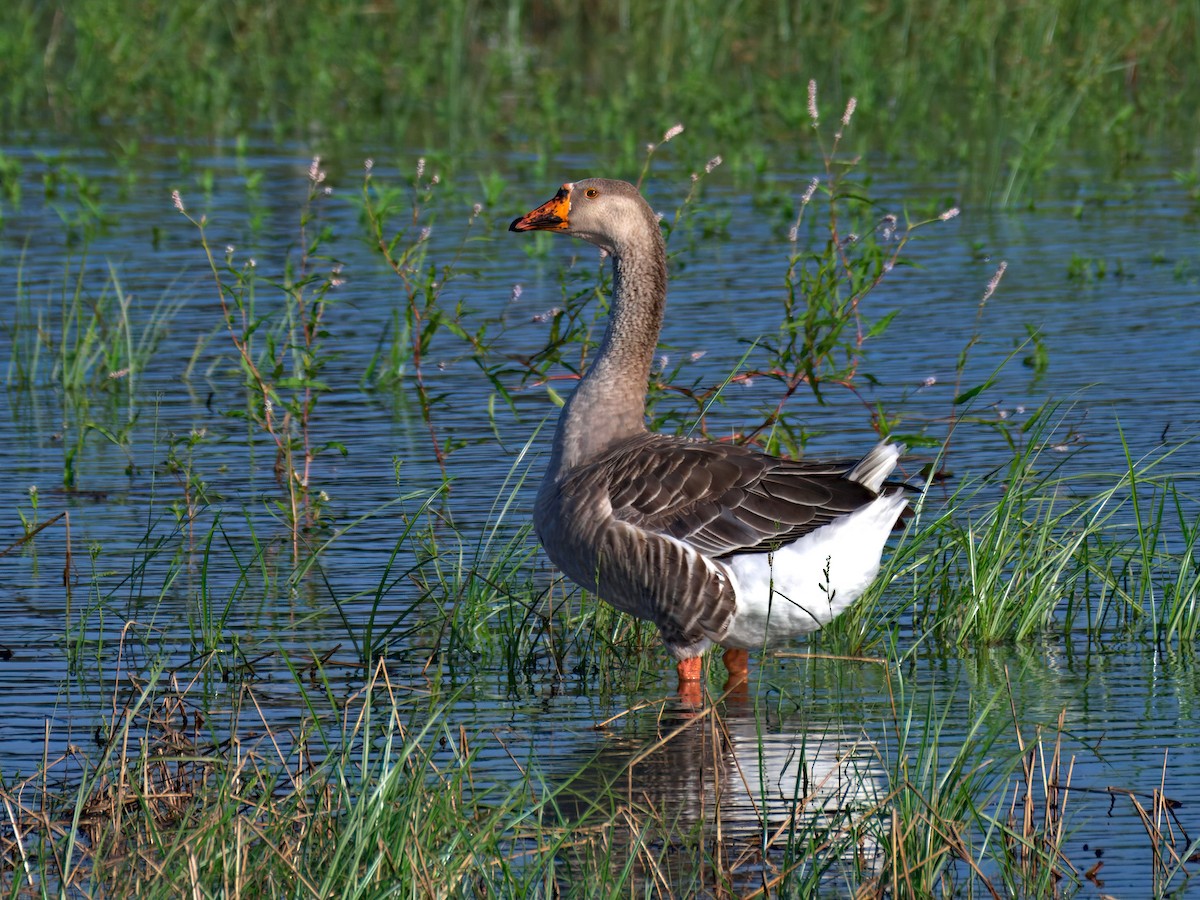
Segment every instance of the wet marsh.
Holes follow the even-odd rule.
[[[876,152],[859,158],[861,108],[842,142],[831,100],[818,132],[806,125],[803,160],[776,158],[756,175],[752,150],[722,143],[718,126],[689,128],[647,156],[645,138],[463,156],[344,149],[315,161],[309,144],[274,138],[141,142],[133,154],[98,145],[75,151],[33,135],[2,147],[0,359],[5,377],[0,504],[0,883],[11,896],[77,893],[550,896],[1186,896],[1200,843],[1194,647],[1200,617],[1198,401],[1191,390],[1200,263],[1193,186],[1173,151],[1132,160],[1112,179],[1079,154],[1036,181],[1036,203],[1017,209],[962,202],[968,178]],[[656,633],[583,596],[550,568],[529,530],[529,507],[560,401],[601,334],[608,274],[592,249],[507,235],[507,222],[570,177],[637,174],[669,231],[671,291],[651,398],[654,427],[757,442],[778,452],[848,455],[891,433],[912,445],[903,476],[922,489],[915,516],[890,543],[881,580],[853,611],[811,640],[753,655],[749,687],[725,696],[714,665],[702,710],[681,703]]]

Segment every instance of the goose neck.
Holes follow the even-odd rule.
[[[654,237],[648,247],[613,255],[613,294],[608,325],[596,355],[565,406],[559,421],[548,480],[555,480],[569,469],[588,462],[619,441],[645,432],[645,401],[649,376],[661,328],[666,295],[666,253],[656,226]]]

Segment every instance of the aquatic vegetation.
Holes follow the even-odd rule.
[[[308,193],[299,216],[299,259],[287,261],[283,283],[276,285],[286,300],[282,311],[273,316],[256,308],[256,260],[235,263],[235,247],[227,246],[223,261],[218,261],[207,235],[207,218],[189,216],[179,190],[172,192],[173,205],[199,230],[200,242],[216,285],[225,330],[233,346],[242,371],[250,388],[246,410],[229,411],[229,415],[244,417],[272,441],[276,453],[274,470],[287,500],[279,506],[291,534],[293,556],[299,558],[302,535],[316,527],[320,519],[322,494],[311,487],[312,464],[321,453],[332,450],[347,452],[338,442],[317,442],[311,424],[319,398],[328,388],[322,380],[322,370],[328,362],[324,321],[327,306],[337,300],[331,293],[341,284],[341,264],[318,255],[326,235],[319,226],[316,205],[324,193],[325,173],[321,170],[319,158],[314,158],[308,172]]]
[[[184,666],[140,668],[128,648],[118,651],[113,710],[95,730],[93,747],[46,759],[39,773],[0,783],[7,816],[0,838],[6,888],[17,897],[69,887],[85,893],[137,890],[138,896],[165,897],[196,891],[321,896],[403,891],[444,896],[512,895],[597,896],[654,888],[656,895],[842,893],[873,897],[1038,896],[1102,881],[1102,862],[1070,841],[1072,811],[1093,788],[1077,783],[1066,712],[1047,728],[1026,731],[1013,711],[1014,749],[1005,749],[1003,718],[1013,698],[1002,694],[971,712],[965,738],[945,739],[959,700],[926,695],[886,660],[866,660],[889,684],[892,734],[887,741],[824,729],[779,741],[764,707],[729,698],[687,714],[655,699],[598,725],[611,745],[604,766],[584,757],[573,773],[541,774],[528,736],[479,732],[457,720],[456,693],[436,677],[421,687],[382,661],[365,670],[358,688],[345,697],[337,659],[284,655],[301,708],[299,722],[283,729],[266,710],[270,691],[247,667],[233,677],[219,671],[220,653],[201,654]],[[1101,791],[1108,806],[1131,807],[1144,821],[1156,897],[1171,890],[1197,846],[1186,842],[1187,826],[1166,785],[1151,798],[1114,787]],[[512,759],[507,781],[486,758],[497,746]],[[864,660],[824,661],[819,667],[850,670]]]
[[[422,218],[441,177],[433,171],[426,180],[426,160],[420,157],[410,189],[379,188],[372,177],[373,162],[367,161],[360,203],[370,237],[392,270],[402,282],[405,302],[393,315],[391,335],[383,334],[364,372],[363,382],[373,386],[400,387],[410,382],[415,386],[422,416],[439,466],[446,476],[445,457],[454,447],[440,438],[433,414],[434,400],[426,384],[423,362],[439,330],[443,328],[459,339],[478,348],[482,335],[469,335],[461,325],[462,308],[446,309],[440,298],[455,276],[458,265],[482,210],[482,204],[474,203],[455,256],[440,265],[427,265],[428,240],[433,226]],[[391,218],[401,211],[409,221],[390,238],[386,233]]]
[[[157,350],[183,300],[166,294],[150,306],[124,289],[118,269],[110,263],[102,280],[95,277],[86,254],[67,258],[57,295],[58,317],[53,318],[44,299],[31,297],[29,286],[19,278],[14,292],[13,317],[0,323],[0,328],[11,344],[6,381],[9,386],[24,387],[48,381],[67,392],[81,393],[96,389],[107,391],[122,390],[131,394],[136,390],[139,376]]]

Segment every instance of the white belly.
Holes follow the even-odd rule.
[[[908,497],[899,492],[877,498],[870,504],[771,553],[741,554],[724,561],[736,584],[737,610],[727,634],[720,639],[721,646],[753,649],[820,629],[852,604],[864,592],[878,573],[883,547]]]

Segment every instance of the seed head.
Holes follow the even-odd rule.
[[[186,211],[179,191],[174,189],[171,193],[172,201],[175,208],[180,212],[186,214]]]
[[[857,103],[856,98],[851,97],[847,104],[846,108],[841,121],[843,127],[848,126],[855,111]]]
[[[668,142],[684,131],[684,126],[680,123],[676,123],[665,132],[662,139],[662,143]]]
[[[808,112],[811,122],[815,127],[819,122],[819,114],[817,102],[817,84],[815,79],[809,81],[808,86]]]
[[[983,299],[985,301],[990,298],[998,286],[1007,268],[1007,261],[1002,261],[999,265],[996,271],[988,283]]]

